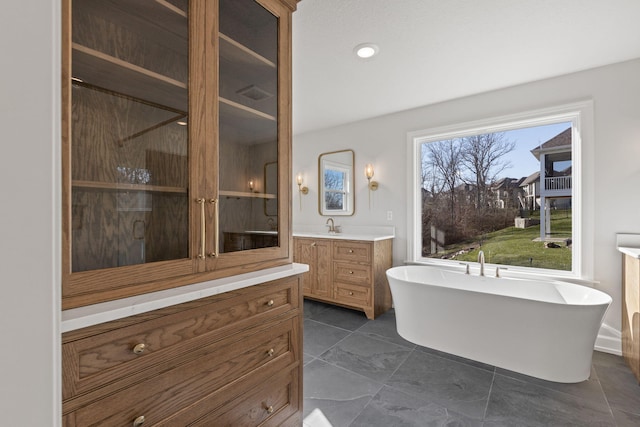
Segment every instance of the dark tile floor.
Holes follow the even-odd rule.
[[[396,331],[393,309],[373,321],[367,320],[363,313],[305,300],[304,345],[304,416],[317,407],[334,427],[363,426],[369,427],[432,426],[640,426],[640,387],[621,357],[594,351],[592,372],[589,380],[576,384],[560,384],[537,379],[415,345],[401,338]]]

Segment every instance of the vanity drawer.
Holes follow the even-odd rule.
[[[348,303],[352,303],[361,306],[371,306],[371,287],[360,286],[351,284],[341,283],[336,283],[335,288],[335,299],[341,302]]]
[[[372,278],[371,267],[367,265],[363,265],[346,263],[334,262],[333,275],[335,281],[342,282],[346,282],[364,285],[370,285],[372,282]]]
[[[264,322],[298,307],[298,295],[297,278],[272,283],[268,286],[255,287],[254,293],[241,292],[231,297],[222,295],[203,299],[196,302],[182,304],[185,310],[178,310],[174,307],[158,310],[172,313],[148,320],[144,321],[63,344],[63,400],[99,388],[113,391],[118,388],[111,383],[123,380],[120,388],[126,384],[141,380],[151,375],[150,367],[162,365],[166,370],[175,364],[173,358],[187,356],[194,350],[227,337],[232,333]]]
[[[371,263],[372,259],[371,255],[372,251],[372,245],[368,243],[350,241],[334,240],[333,243],[333,260],[350,261],[356,262]]]
[[[214,426],[283,426],[284,421],[295,414],[296,410],[299,406],[298,379],[298,369],[292,369],[275,375],[243,394],[242,399],[235,399],[224,406],[193,423],[188,425],[205,427]],[[203,404],[209,406],[206,400]],[[296,425],[301,425],[301,419]]]
[[[276,321],[238,333],[220,342],[212,343],[193,352],[194,357],[169,370],[160,372],[153,370],[149,378],[72,410],[69,417],[74,422],[70,425],[85,426],[91,425],[110,426],[131,425],[136,418],[144,416],[145,425],[155,425],[201,400],[203,396],[218,394],[228,399],[229,385],[241,379],[264,376],[271,372],[279,372],[285,370],[296,362],[296,351],[294,346],[299,340],[298,316],[292,316],[286,320]],[[70,410],[69,405],[63,406],[64,413]]]

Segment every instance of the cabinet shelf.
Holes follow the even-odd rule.
[[[188,51],[188,26],[187,11],[184,10],[165,0],[136,1],[124,0],[85,0],[81,2],[73,2],[74,8],[81,8],[92,15],[101,17],[110,22],[117,22],[120,27],[131,28],[142,34],[151,41],[181,54]]]
[[[162,193],[180,193],[187,194],[189,189],[182,187],[176,187],[140,184],[117,183],[93,181],[72,180],[72,188],[95,190],[129,191],[140,191]]]
[[[232,191],[220,190],[218,195],[222,196],[240,198],[248,198],[271,199],[276,199],[276,195],[267,193],[256,193],[248,192]]]
[[[73,77],[86,83],[153,103],[169,107],[177,111],[183,112],[187,110],[188,101],[187,84],[171,78],[81,45],[73,42]]]

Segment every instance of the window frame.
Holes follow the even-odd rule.
[[[327,215],[348,214],[352,209],[349,203],[349,198],[348,196],[351,190],[350,186],[351,178],[351,169],[343,164],[327,160],[323,160],[321,179],[321,186],[323,190],[323,194],[335,194],[341,195],[343,208],[341,209],[331,209],[326,207],[326,201],[322,201],[322,214]],[[326,187],[326,171],[328,170],[335,171],[343,175],[343,185],[342,189],[331,189]]]
[[[572,173],[573,177],[572,198],[573,209],[572,214],[572,267],[570,271],[504,265],[511,272],[532,275],[540,275],[589,281],[593,280],[594,238],[595,234],[593,208],[594,181],[593,174],[594,157],[593,130],[593,100],[588,100],[546,108],[450,125],[423,129],[407,133],[407,183],[408,195],[407,222],[407,262],[452,267],[459,267],[459,261],[428,258],[422,256],[422,206],[421,183],[421,143],[458,138],[472,135],[506,131],[520,128],[540,126],[562,122],[571,122],[572,130]],[[490,265],[503,266],[498,264]]]

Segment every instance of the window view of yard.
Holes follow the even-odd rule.
[[[422,213],[422,257],[476,262],[479,249],[485,253],[486,263],[571,271],[572,267],[572,131],[570,122],[425,142],[421,143]]]

